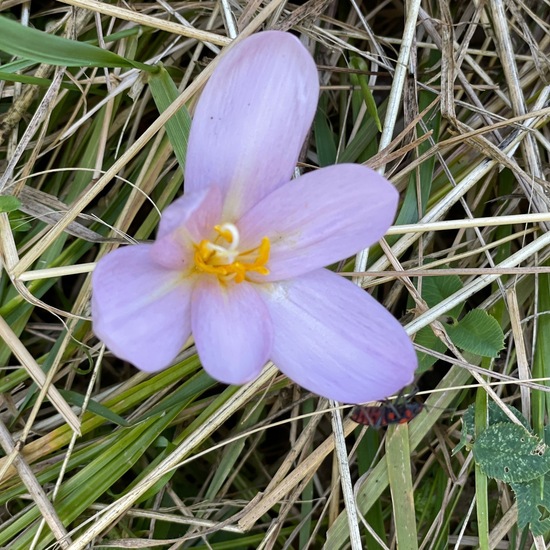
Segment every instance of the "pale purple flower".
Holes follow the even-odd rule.
[[[216,68],[197,105],[190,135],[185,176],[185,194],[164,211],[155,242],[119,248],[99,261],[93,275],[92,314],[95,332],[114,354],[147,372],[168,368],[192,333],[203,366],[214,379],[231,384],[242,384],[255,378],[269,358],[294,381],[315,393],[347,403],[359,403],[384,398],[411,382],[417,364],[415,352],[405,331],[390,313],[361,288],[322,267],[348,257],[380,239],[394,219],[399,196],[393,186],[377,173],[361,165],[345,164],[315,170],[291,182],[293,171],[316,109],[319,87],[316,66],[306,49],[290,34],[269,30],[246,39],[227,53]]]

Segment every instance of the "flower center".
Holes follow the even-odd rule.
[[[248,271],[262,275],[270,274],[266,265],[269,259],[270,249],[270,241],[268,237],[263,237],[259,246],[255,248],[241,252],[238,248],[239,244],[239,233],[237,228],[232,222],[214,226],[214,230],[219,234],[212,242],[206,239],[195,245],[195,252],[194,259],[196,268],[200,271],[217,275],[220,281],[226,282],[232,280],[237,283],[243,282],[247,277]]]

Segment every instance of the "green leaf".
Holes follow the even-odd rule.
[[[548,359],[550,356],[550,315],[544,314],[539,317],[537,324],[536,344],[534,352],[532,377],[546,380],[547,381],[538,383],[549,386],[548,378],[550,378],[550,362]],[[550,394],[541,390],[532,390],[532,416],[533,426],[537,434],[542,434],[546,418],[550,417]],[[541,312],[548,312],[550,309],[550,274],[540,274],[537,310]],[[550,266],[550,261],[545,261],[544,266]]]
[[[457,446],[453,449],[452,454],[454,455],[464,447],[469,439],[475,437],[475,418],[476,404],[471,404],[462,417],[462,429],[460,441]],[[510,420],[503,410],[495,403],[491,401],[488,406],[488,425],[507,422],[511,424]],[[522,424],[527,430],[531,431],[528,421],[518,409],[511,405],[508,405],[507,408]]]
[[[326,95],[322,95],[320,101],[319,106],[314,121],[314,131],[318,161],[320,167],[331,165],[336,163],[337,150],[335,137],[327,119],[326,111],[327,107],[327,100]]]
[[[34,61],[26,59],[18,59],[1,65],[3,74],[12,75],[15,73],[21,72],[30,67],[37,64]],[[35,79],[38,80],[44,80],[42,79]]]
[[[531,532],[535,536],[543,536],[550,531],[550,518],[541,519],[541,508],[546,509],[546,513],[550,513],[550,476],[539,477],[528,482],[510,484],[515,493],[518,510],[518,528],[523,530],[529,523]]]
[[[113,68],[119,67],[128,68],[137,68],[150,72],[157,71],[156,67],[129,60],[110,51],[85,43],[60,37],[25,26],[5,17],[0,17],[0,49],[10,54],[41,63],[58,66],[76,67],[91,66]]]
[[[339,154],[338,159],[339,163],[357,162],[360,157],[366,152],[372,151],[374,147],[378,148],[376,140],[378,135],[378,131],[375,123],[373,119],[369,118],[361,126],[356,134]],[[387,108],[387,99],[379,106],[379,111],[384,115]]]
[[[463,285],[459,277],[454,275],[450,276],[423,277],[422,281],[422,288],[421,292],[422,296],[430,308],[434,307],[447,298],[456,292],[462,289]],[[463,304],[459,304],[445,314],[456,319],[463,308]]]
[[[218,461],[216,469],[205,493],[205,498],[209,501],[213,501],[221,488],[234,473],[236,469],[238,461],[242,459],[242,453],[245,447],[249,445],[249,439],[242,438],[231,443],[220,451],[220,457]],[[241,433],[254,427],[264,412],[266,405],[255,403],[249,405],[245,411],[235,430],[236,433]]]
[[[478,463],[476,463],[474,469],[475,480],[476,508],[476,514],[478,526],[479,539],[480,547],[484,549],[489,547],[490,516],[489,509],[489,492],[488,490],[489,480]],[[475,434],[477,438],[487,429],[489,420],[488,397],[486,391],[482,388],[478,388],[476,392],[474,417],[475,419]]]
[[[487,428],[477,439],[473,446],[474,459],[484,473],[489,477],[508,482],[524,482],[532,480],[545,474],[550,471],[550,449],[545,443],[522,427],[511,423],[497,423]]]
[[[446,326],[447,333],[452,341],[457,347],[474,354],[487,357],[497,357],[499,353],[504,347],[504,334],[496,319],[481,309],[476,309],[471,311],[462,319],[457,324]]]
[[[368,85],[368,81],[365,75],[361,75],[351,74],[350,77],[352,83],[359,85],[366,105],[367,111],[374,121],[379,132],[382,132],[382,125],[378,113],[377,106],[372,93]],[[352,67],[361,71],[368,72],[368,65],[362,58],[356,57],[351,57],[351,63]]]
[[[123,427],[127,427],[131,424],[107,407],[90,398],[87,404],[87,410],[113,423]],[[80,393],[69,390],[58,389],[59,391],[68,403],[80,407],[84,404],[84,396]]]
[[[166,123],[166,132],[182,171],[185,169],[187,147],[189,134],[191,125],[191,117],[185,105],[175,113]],[[167,70],[162,65],[155,74],[150,75],[149,82],[150,89],[157,108],[160,113],[164,112],[177,98],[179,94],[178,90]]]
[[[443,354],[446,350],[446,346],[434,333],[431,327],[427,326],[418,331],[415,337],[415,343],[424,347]],[[430,368],[438,359],[424,352],[418,351],[417,354],[419,365],[416,371],[417,376],[430,369]]]
[[[396,534],[400,547],[412,550],[418,549],[419,535],[417,531],[416,515],[414,505],[414,492],[412,479],[410,455],[411,453],[408,429],[401,426],[397,428],[392,427],[386,438],[386,456],[389,485],[393,503],[392,507]]]
[[[39,78],[31,76],[25,75],[21,75],[16,73],[12,73],[0,71],[0,80],[3,81],[14,82],[18,82],[26,84],[36,85],[45,87],[51,85],[51,80],[44,78]]]
[[[413,171],[410,175],[405,195],[395,225],[411,224],[416,222],[425,214],[432,190],[436,155],[429,155],[427,159],[422,162],[418,170]],[[417,124],[416,131],[418,137],[424,136],[426,132],[432,131],[433,142],[437,143],[440,134],[441,116],[439,104],[426,113],[423,120],[424,124]],[[436,96],[432,93],[424,90],[419,92],[419,110],[423,111],[432,103]],[[417,156],[420,157],[430,149],[432,144],[428,138],[417,146]],[[398,239],[394,236],[388,241],[392,244],[392,239]],[[434,60],[434,64],[440,60]]]
[[[17,197],[10,195],[2,195],[0,198],[0,212],[11,212],[19,209],[21,205],[21,201]]]
[[[190,377],[177,389],[165,398],[157,405],[151,408],[145,413],[131,423],[134,424],[141,422],[153,416],[162,414],[167,410],[175,406],[179,406],[183,403],[195,400],[202,394],[217,384],[218,382],[210,377],[203,369]]]
[[[12,232],[17,233],[25,233],[31,230],[31,224],[27,220],[30,218],[26,215],[24,215],[19,212],[10,213],[9,221]]]

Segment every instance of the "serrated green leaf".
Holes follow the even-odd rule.
[[[191,117],[185,105],[175,113],[166,123],[166,132],[169,140],[182,171],[185,169],[187,147],[189,134],[191,125]],[[167,70],[161,66],[157,72],[149,76],[149,86],[156,105],[160,113],[166,110],[177,98],[179,94],[178,90]]]
[[[489,477],[508,482],[526,482],[541,476],[550,471],[550,449],[545,443],[522,427],[511,423],[499,423],[491,425],[478,437],[473,446],[474,459],[484,473]]]
[[[435,306],[456,292],[462,289],[463,285],[459,277],[451,275],[451,276],[424,277],[422,280],[422,296],[430,308]],[[463,307],[463,304],[459,304],[445,314],[456,319],[460,313]]]
[[[541,508],[545,508],[547,512],[550,512],[550,476],[547,475],[542,478],[537,478],[528,482],[522,483],[512,483],[510,484],[515,493],[518,511],[518,528],[523,530],[529,523],[531,532],[535,536],[543,536],[550,532],[550,518],[541,519]]]
[[[491,401],[488,408],[489,420],[488,424],[490,425],[503,422],[511,422],[505,412],[495,402]],[[507,405],[507,409],[518,419],[527,430],[531,431],[530,426],[527,420],[519,410],[515,407],[511,405]]]
[[[468,438],[474,438],[475,434],[475,404],[471,404],[462,417],[462,426],[461,437],[459,442],[452,452],[453,456],[466,445]],[[499,423],[512,423],[503,410],[495,403],[491,401],[488,406],[488,425]],[[527,420],[519,410],[511,405],[507,405],[508,409],[522,424],[525,428],[531,432],[530,426]]]
[[[471,311],[462,319],[454,325],[450,325],[446,327],[447,332],[450,338],[455,345],[463,350],[485,357],[497,357],[499,353],[504,347],[504,334],[496,319],[481,309],[476,309]]]
[[[156,67],[129,60],[110,51],[82,42],[71,40],[34,29],[20,24],[5,17],[0,17],[0,50],[19,57],[41,63],[57,66],[78,67],[91,66],[111,68],[137,68],[150,72],[157,71]]]
[[[0,212],[11,212],[19,209],[21,205],[21,201],[17,197],[10,195],[2,195],[0,198]]]
[[[428,326],[421,329],[416,333],[415,340],[415,344],[419,345],[437,352],[442,353],[446,352],[446,345],[436,336],[431,328]],[[438,359],[424,352],[418,351],[417,354],[419,366],[416,371],[417,376],[430,369],[430,368]]]
[[[468,442],[469,437],[473,437],[474,432],[474,428],[473,411],[471,417],[472,418],[467,418],[466,415],[470,409],[474,409],[475,405],[470,405],[467,412],[462,418],[462,427],[460,439],[456,446],[452,449],[452,456],[454,456],[464,448]]]

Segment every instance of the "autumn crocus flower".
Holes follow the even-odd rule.
[[[318,394],[347,403],[360,403],[385,397],[411,382],[417,361],[411,342],[397,320],[367,293],[324,266],[350,256],[381,238],[394,218],[399,195],[388,181],[365,166],[345,164],[319,169],[291,181],[297,159],[315,113],[319,88],[316,67],[307,50],[290,34],[272,31],[248,37],[228,52],[220,62],[199,99],[191,129],[185,173],[185,194],[164,210],[155,242],[119,248],[99,261],[93,275],[92,314],[95,332],[113,353],[145,371],[156,371],[169,366],[192,333],[203,366],[212,377],[225,383],[242,384],[255,378],[269,358],[296,383]]]

